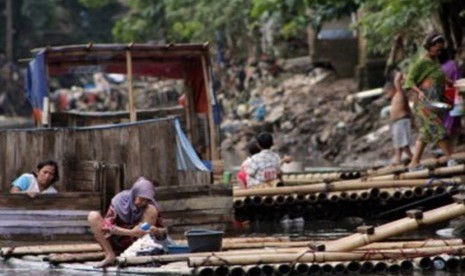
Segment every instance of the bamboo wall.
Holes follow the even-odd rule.
[[[5,130],[0,131],[0,183],[2,192],[7,192],[13,180],[23,173],[33,171],[40,160],[52,159],[58,162],[60,170],[60,180],[55,184],[59,191],[79,191],[80,189],[68,181],[70,174],[69,169],[77,162],[89,160],[94,160],[112,164],[122,164],[124,168],[124,188],[129,187],[136,178],[140,176],[158,180],[161,186],[167,186],[178,185],[178,173],[176,164],[175,143],[175,129],[172,117],[167,119],[151,120],[134,123],[80,128],[57,128],[35,129]]]

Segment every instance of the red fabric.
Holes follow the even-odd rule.
[[[446,101],[448,104],[452,105],[454,104],[454,100],[457,90],[456,88],[451,86],[446,88],[444,94]]]
[[[247,187],[247,175],[245,171],[243,170],[242,170],[237,173],[237,180],[242,183],[243,183],[245,188]]]
[[[185,94],[182,94],[178,99],[178,104],[182,106],[183,107],[185,107],[185,103],[186,99]]]

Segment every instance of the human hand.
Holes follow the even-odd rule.
[[[36,197],[38,193],[36,192],[31,191],[27,191],[26,194],[31,198],[35,198]]]
[[[397,72],[396,73],[394,78],[394,82],[396,85],[400,85],[403,80],[403,73],[399,71]]]
[[[155,236],[158,239],[162,240],[166,238],[167,234],[166,228],[157,227],[153,226],[151,226],[150,231],[149,229],[150,234]]]
[[[131,233],[132,231],[132,236],[139,238],[143,236],[148,233],[150,232],[148,231],[141,230],[139,225],[136,225],[133,229],[132,227]]]
[[[294,160],[293,159],[291,156],[290,156],[286,155],[282,158],[282,162],[285,163],[289,163]]]
[[[418,97],[420,101],[425,101],[426,99],[426,97],[423,91],[419,90],[418,93]]]

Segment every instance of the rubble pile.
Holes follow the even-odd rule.
[[[118,111],[125,110],[128,103],[127,92],[127,84],[123,75],[95,73],[91,80],[84,81],[79,85],[74,85],[69,88],[61,88],[53,90],[51,94],[52,104],[53,111]],[[135,105],[137,109],[146,109],[176,105],[182,88],[182,81],[149,77],[134,77],[133,86]]]
[[[251,90],[249,102],[236,104],[227,102],[235,99],[222,99],[225,106],[234,108],[226,108],[222,128],[224,134],[222,148],[226,154],[233,152],[241,152],[245,158],[245,146],[253,136],[261,131],[269,131],[273,133],[275,140],[275,149],[281,154],[287,154],[309,166],[338,166],[342,165],[355,166],[374,165],[376,161],[381,165],[389,161],[392,152],[387,119],[380,118],[380,110],[389,103],[381,96],[357,101],[351,100],[348,96],[357,92],[355,79],[338,79],[333,70],[319,68],[314,68],[308,72],[292,73],[282,72],[274,79],[262,82]]]

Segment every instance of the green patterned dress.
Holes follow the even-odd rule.
[[[422,58],[413,64],[406,79],[405,88],[410,89],[415,85],[423,91],[426,97],[426,101],[445,102],[444,93],[446,78],[438,62],[427,58]],[[443,124],[443,118],[444,114],[441,110],[433,109],[424,103],[426,102],[418,100],[414,106],[414,112],[419,122],[420,129],[419,132],[419,139],[425,143],[437,143],[437,142],[447,138],[446,130]]]

